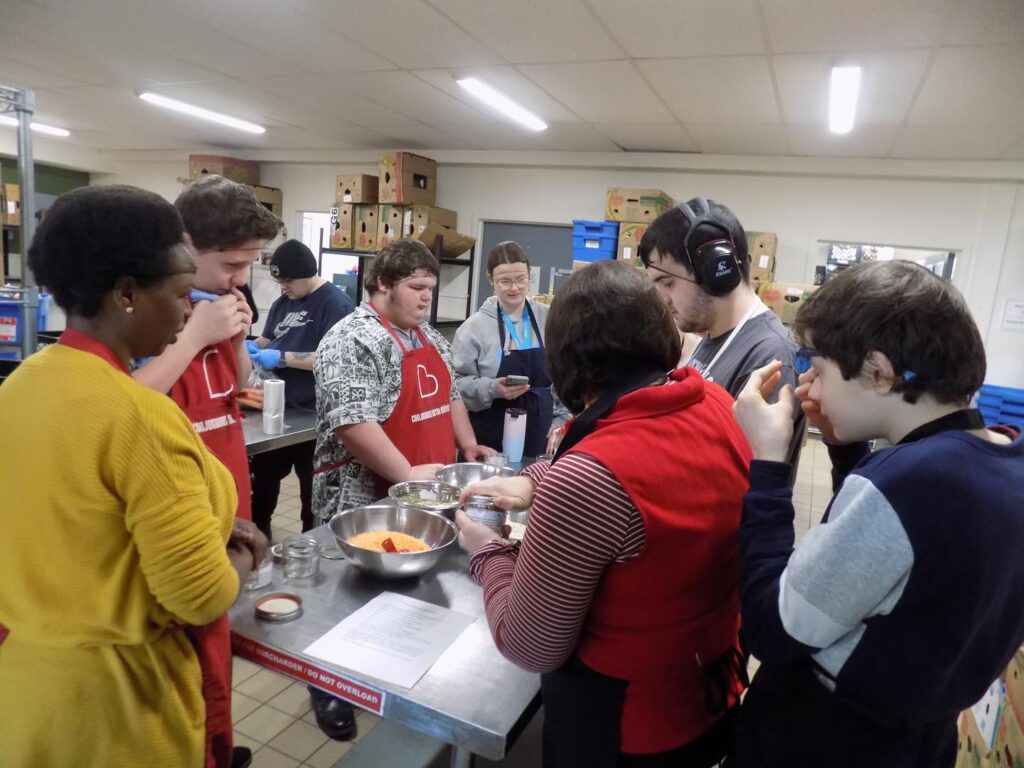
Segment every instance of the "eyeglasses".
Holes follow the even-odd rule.
[[[515,278],[501,278],[494,281],[494,284],[498,287],[504,290],[511,289],[513,286],[523,288],[528,286],[530,281],[529,276],[522,276]]]
[[[812,357],[821,357],[821,353],[812,348],[806,347],[799,347],[795,354],[794,368],[797,374],[803,374],[812,369]]]

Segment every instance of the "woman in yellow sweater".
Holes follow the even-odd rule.
[[[203,625],[223,615],[238,595],[240,580],[254,563],[244,534],[231,535],[237,493],[229,472],[207,452],[187,419],[169,398],[135,383],[128,373],[128,359],[159,354],[183,327],[195,267],[182,242],[182,224],[174,208],[158,196],[135,188],[103,186],[78,189],[57,199],[40,225],[29,252],[30,266],[68,316],[68,328],[58,342],[23,362],[0,389],[0,415],[4,448],[0,473],[0,765],[37,768],[74,766],[198,768],[204,764],[204,718],[200,666],[182,625]]]

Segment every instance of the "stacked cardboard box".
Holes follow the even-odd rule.
[[[378,250],[394,240],[404,237],[419,238],[433,250],[434,242],[426,236],[427,229],[442,230],[442,239],[449,240],[457,228],[457,213],[451,210],[425,205],[402,206],[387,204],[380,204],[377,245]]]
[[[195,180],[204,175],[219,175],[241,184],[252,185],[259,185],[260,179],[259,166],[256,162],[223,156],[189,154],[189,175],[191,180]]]
[[[750,275],[751,280],[755,287],[765,283],[771,282],[775,279],[777,237],[774,233],[760,232],[747,232],[748,252],[751,260]]]
[[[639,256],[639,245],[648,226],[648,223],[622,222],[619,228],[617,254],[617,260],[639,267],[643,266]]]
[[[804,301],[816,290],[817,286],[810,284],[778,282],[768,282],[761,284],[758,288],[758,294],[762,300],[771,310],[777,314],[785,325],[791,325],[795,320],[797,314]]]
[[[2,184],[2,215],[2,224],[10,226],[20,226],[21,222],[21,207],[20,186],[17,184]]]
[[[436,162],[432,159],[406,152],[392,152],[381,155],[379,162],[379,201],[383,203],[411,205],[418,204],[433,206],[436,200]]]
[[[378,177],[366,174],[342,174],[337,177],[336,190],[336,201],[340,204],[369,204],[378,202]]]
[[[354,204],[342,204],[331,207],[331,220],[330,247],[340,249],[351,249],[354,245]]]
[[[353,215],[354,224],[353,245],[354,250],[360,252],[377,252],[378,217],[379,209],[376,204],[355,204]]]
[[[256,198],[260,202],[279,218],[283,215],[283,194],[281,189],[251,184],[244,184]]]
[[[608,188],[606,198],[606,221],[614,221],[636,223],[649,223],[670,209],[674,204],[673,198],[661,190],[649,189]]]

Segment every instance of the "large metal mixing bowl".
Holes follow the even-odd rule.
[[[456,543],[458,530],[455,524],[440,515],[417,508],[377,504],[344,510],[335,514],[328,523],[339,547],[352,564],[369,574],[383,578],[401,578],[421,575],[436,565],[448,549]],[[353,546],[347,540],[360,533],[378,530],[404,533],[424,541],[431,549],[423,552],[407,553],[384,553]]]
[[[512,467],[485,464],[481,463],[471,463],[467,462],[448,465],[436,472],[436,479],[462,489],[476,482],[493,477],[515,477],[519,472]]]

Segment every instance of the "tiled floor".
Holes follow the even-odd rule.
[[[284,676],[235,657],[232,703],[236,745],[251,747],[254,753],[253,768],[334,768],[345,768],[343,758],[355,742],[334,742],[323,735],[316,725],[306,687]],[[808,530],[819,522],[831,497],[831,464],[824,446],[818,439],[810,438],[803,450],[794,491],[795,529],[797,543]],[[301,531],[297,480],[292,474],[283,482],[281,496],[272,521],[273,538],[276,542]],[[358,741],[373,729],[380,718],[357,709]]]

